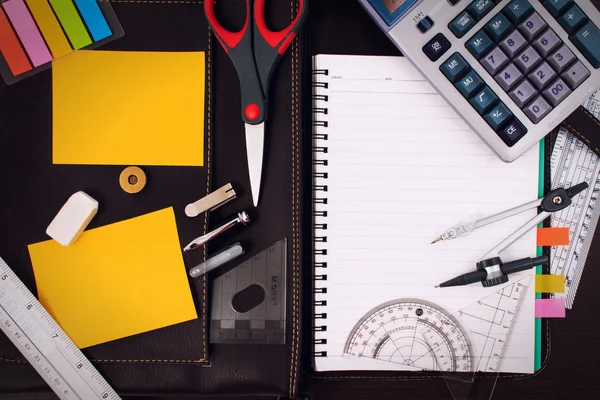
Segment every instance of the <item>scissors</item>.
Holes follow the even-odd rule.
[[[236,68],[241,88],[242,106],[242,118],[245,124],[247,155],[251,189],[254,205],[258,205],[260,189],[263,159],[265,123],[267,115],[267,101],[271,77],[277,64],[298,33],[306,19],[308,11],[308,0],[300,0],[298,15],[287,28],[277,32],[269,30],[265,21],[265,0],[246,0],[246,19],[244,27],[239,32],[231,32],[224,28],[217,20],[214,10],[214,0],[205,0],[204,5],[206,17],[214,33]]]

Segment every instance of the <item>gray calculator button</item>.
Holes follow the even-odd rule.
[[[590,71],[578,60],[569,68],[560,75],[564,79],[571,89],[575,89],[583,83],[590,75]]]
[[[517,27],[528,41],[532,41],[537,35],[543,31],[547,26],[546,22],[542,18],[537,12],[535,12]]]
[[[518,30],[514,30],[510,35],[500,42],[500,46],[504,51],[507,56],[512,59],[518,53],[523,49],[524,49],[527,44],[527,42],[520,32]]]
[[[547,87],[542,93],[552,106],[555,107],[565,99],[572,91],[562,79],[559,78]]]
[[[529,117],[531,121],[535,124],[539,123],[552,109],[552,107],[546,101],[542,96],[539,96],[531,102],[524,110],[525,114]]]
[[[510,96],[520,109],[522,108],[538,93],[527,79],[526,79],[521,83],[511,92],[510,91]]]
[[[529,46],[514,59],[514,63],[520,68],[522,72],[526,74],[532,71],[537,64],[542,60],[540,56],[533,47]]]
[[[505,67],[502,71],[495,76],[495,79],[502,88],[507,92],[509,91],[522,79],[523,75],[520,71],[514,64],[510,63],[509,65]]]
[[[491,75],[495,75],[508,61],[508,57],[504,53],[499,47],[496,47],[482,59],[481,58],[480,62],[484,67]]]
[[[550,66],[547,62],[543,62],[528,75],[529,80],[531,81],[538,90],[541,90],[558,75]]]
[[[575,56],[571,50],[570,50],[566,44],[564,44],[559,48],[547,58],[547,62],[559,73],[560,73],[569,65],[575,60]]]
[[[556,34],[552,29],[548,29],[541,34],[538,38],[533,41],[533,45],[541,56],[545,58],[555,49],[562,43]]]

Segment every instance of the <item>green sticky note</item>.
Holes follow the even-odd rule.
[[[70,41],[74,49],[80,49],[93,43],[80,16],[75,6],[71,0],[49,0],[51,5]]]

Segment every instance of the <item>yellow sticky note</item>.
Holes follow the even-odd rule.
[[[173,209],[170,208],[84,232],[77,242],[67,248],[52,240],[30,245],[29,250],[35,276],[39,300],[79,348],[83,348],[148,331],[191,320],[197,317],[181,252]]]
[[[536,293],[565,293],[565,277],[562,275],[536,275],[535,285],[535,289]]]
[[[77,51],[67,57],[53,61],[53,164],[64,164],[194,166],[202,166],[204,162],[204,146],[205,54],[201,52],[126,52],[104,51]]]

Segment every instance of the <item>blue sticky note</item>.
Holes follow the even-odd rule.
[[[95,41],[99,41],[112,35],[112,32],[101,10],[100,9],[96,0],[74,0],[79,12],[92,36]]]

